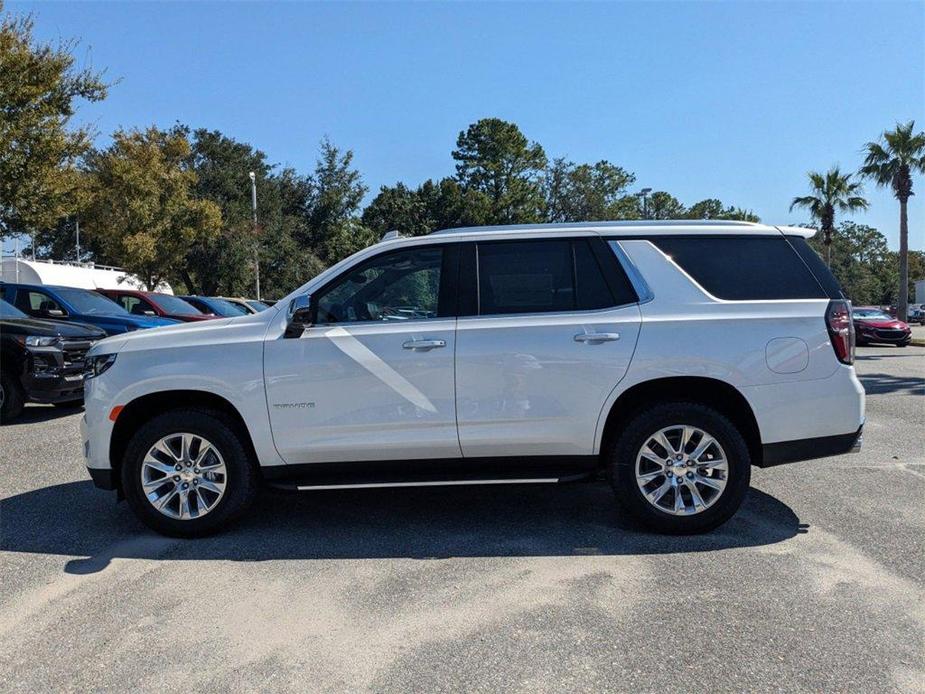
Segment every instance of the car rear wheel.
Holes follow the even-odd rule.
[[[21,416],[24,405],[24,399],[21,387],[11,374],[5,371],[0,372],[0,422],[7,422]]]
[[[728,520],[739,508],[749,487],[751,463],[748,448],[742,435],[727,418],[712,408],[696,403],[677,402],[658,405],[644,411],[630,421],[613,446],[609,468],[611,482],[620,502],[641,523],[655,531],[674,534],[689,534],[712,530]]]
[[[144,523],[156,531],[169,536],[196,537],[213,533],[239,517],[251,503],[258,489],[258,474],[245,444],[229,421],[219,413],[199,410],[178,410],[158,416],[141,427],[132,438],[127,448],[121,471],[122,487],[131,508]]]

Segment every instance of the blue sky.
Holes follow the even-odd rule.
[[[181,123],[218,130],[265,150],[271,161],[307,172],[313,167],[321,137],[355,151],[355,161],[371,191],[400,180],[410,184],[453,173],[452,149],[459,131],[480,117],[495,116],[514,121],[552,157],[565,156],[578,162],[606,159],[637,173],[638,185],[667,190],[689,205],[708,196],[755,210],[766,223],[799,223],[806,215],[787,212],[792,197],[806,193],[806,171],[838,164],[851,171],[860,164],[862,145],[898,120],[914,119],[925,129],[925,2],[511,4],[415,4],[7,3],[8,11],[33,11],[39,38],[80,37],[79,60],[119,80],[103,103],[82,106],[77,119],[94,123],[103,145],[114,128]],[[868,187],[871,210],[854,218],[879,228],[897,247],[898,205],[889,192]],[[910,210],[911,247],[925,248],[925,178],[919,176]]]

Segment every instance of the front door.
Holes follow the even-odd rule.
[[[593,453],[596,425],[605,400],[626,372],[634,351],[640,325],[637,297],[616,259],[598,237],[569,239],[535,239],[520,241],[477,242],[477,306],[472,317],[459,317],[457,336],[457,406],[460,443],[464,457],[585,456]]]
[[[317,315],[314,324],[298,338],[271,335],[265,345],[266,389],[274,443],[286,463],[396,460],[461,457],[456,428],[454,356],[455,348],[455,286],[458,263],[454,245],[420,246],[383,253],[351,268],[314,294]]]

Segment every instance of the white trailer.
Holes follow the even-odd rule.
[[[145,290],[145,285],[138,277],[115,267],[96,265],[92,263],[78,263],[58,261],[34,261],[19,257],[4,257],[0,263],[0,280],[6,282],[65,286],[89,289],[112,289],[127,288]],[[172,294],[172,289],[169,284],[162,282],[156,289],[160,292]]]

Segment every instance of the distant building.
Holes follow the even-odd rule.
[[[89,289],[118,289],[123,288],[146,289],[145,285],[138,277],[118,268],[96,265],[92,263],[79,263],[56,261],[34,261],[19,257],[4,257],[0,263],[0,280],[7,282],[17,282],[35,284],[56,285]],[[168,283],[161,283],[156,290],[160,292],[172,294],[172,289]]]

